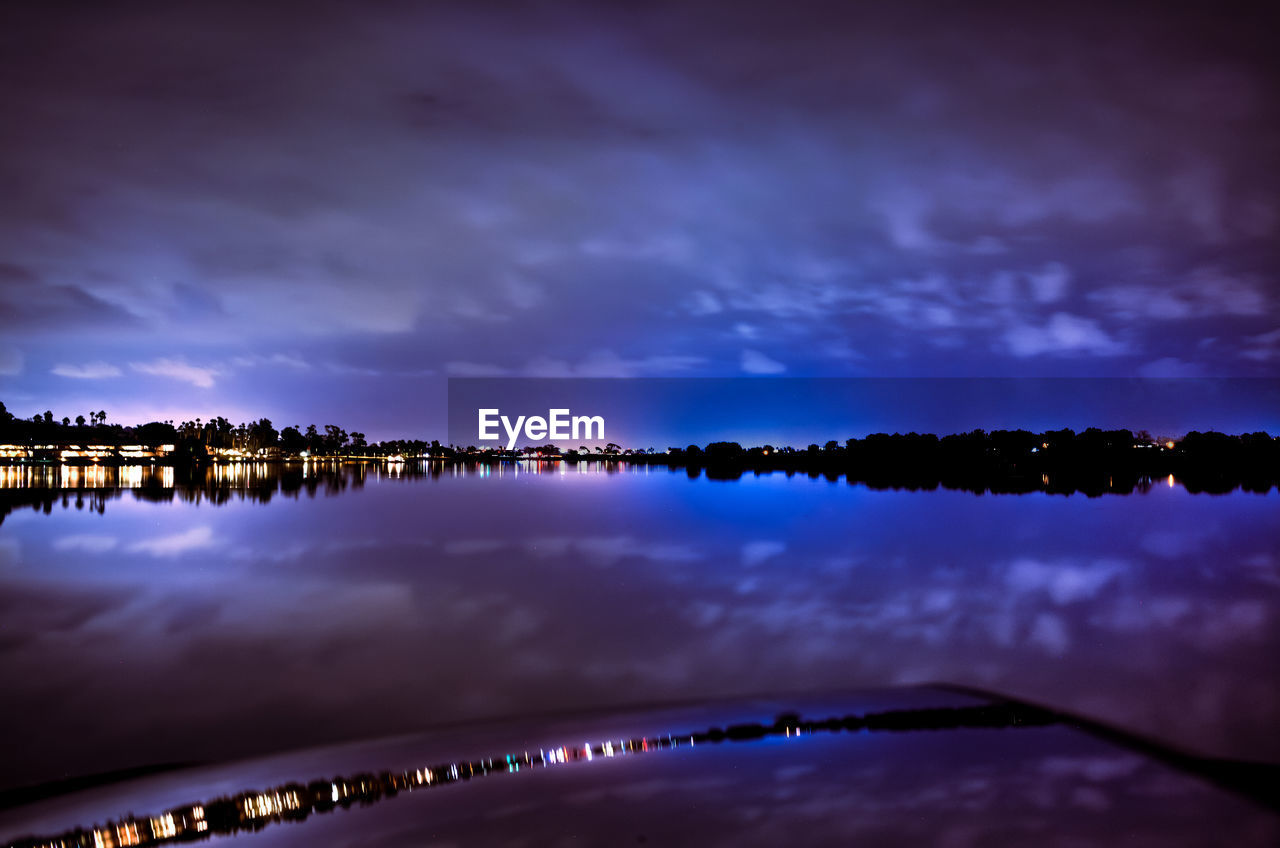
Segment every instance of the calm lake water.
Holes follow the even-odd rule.
[[[244,468],[226,470],[211,487],[173,489],[171,471],[146,489],[150,470],[88,470],[42,479],[2,468],[0,538],[0,668],[7,720],[0,732],[0,788],[160,761],[216,760],[414,730],[458,720],[757,693],[784,694],[929,682],[973,685],[1086,714],[1200,753],[1280,760],[1280,700],[1274,662],[1280,651],[1280,495],[1192,495],[1165,481],[1135,496],[980,496],[963,492],[874,491],[841,482],[776,475],[717,482],[663,469],[515,468],[410,476],[373,466],[329,472],[295,469],[285,482]]]

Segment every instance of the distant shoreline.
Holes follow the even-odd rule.
[[[456,445],[418,439],[367,443],[364,434],[334,425],[276,428],[268,418],[237,425],[220,416],[209,421],[155,422],[134,426],[106,423],[106,412],[58,421],[51,411],[26,419],[13,417],[0,407],[0,468],[172,467],[183,480],[195,480],[205,468],[248,465],[287,468],[292,464],[377,463],[395,466],[500,465],[516,462],[583,464],[614,463],[668,468],[714,479],[733,479],[748,474],[779,472],[861,482],[873,487],[928,489],[937,487],[995,492],[1068,491],[1134,491],[1159,480],[1177,479],[1193,491],[1223,492],[1237,487],[1263,492],[1280,482],[1280,440],[1265,432],[1231,434],[1192,431],[1180,437],[1154,437],[1146,431],[1086,429],[972,431],[943,436],[915,433],[878,433],[803,447],[764,445],[749,447],[729,441],[656,450],[627,448],[613,442],[597,446],[532,445],[513,450]]]
[[[987,493],[1129,493],[1176,481],[1192,492],[1224,493],[1238,489],[1262,493],[1280,484],[1280,441],[1266,434],[1189,433],[1179,440],[1157,445],[1135,437],[1127,431],[1087,431],[1078,434],[1066,430],[1035,434],[1024,431],[979,431],[940,438],[930,435],[880,435],[800,449],[766,446],[749,448],[730,442],[670,449],[663,453],[627,450],[611,446],[608,452],[563,451],[550,445],[515,452],[438,447],[439,452],[413,456],[346,453],[322,456],[281,456],[185,455],[172,452],[140,461],[119,455],[101,455],[108,446],[96,446],[98,455],[82,456],[47,445],[43,457],[1,457],[0,466],[37,471],[64,468],[174,468],[169,484],[204,485],[206,471],[234,466],[258,471],[265,478],[326,473],[343,466],[373,464],[400,470],[407,476],[432,476],[449,467],[499,467],[518,463],[546,469],[555,466],[652,467],[715,480],[732,480],[748,475],[779,473],[859,483],[878,489],[948,489]]]

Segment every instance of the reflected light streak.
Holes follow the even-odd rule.
[[[91,833],[94,846],[161,844],[257,830],[268,824],[303,820],[313,812],[329,812],[336,807],[365,806],[405,792],[548,767],[593,761],[597,757],[634,756],[704,743],[758,741],[770,737],[793,739],[823,733],[957,729],[1034,728],[1057,724],[1063,719],[1053,712],[1021,704],[999,702],[978,706],[892,711],[811,721],[792,714],[781,715],[770,725],[755,723],[712,728],[696,733],[627,739],[540,750],[536,757],[529,752],[422,767],[395,773],[388,771],[286,785],[265,791],[250,791],[204,803],[177,807],[154,817],[127,819],[55,836],[25,838],[12,843],[11,848],[54,848],[63,844],[82,845]]]

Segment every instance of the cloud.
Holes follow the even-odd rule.
[[[118,544],[118,540],[112,536],[88,534],[75,534],[62,537],[54,541],[52,547],[59,551],[79,551],[89,553],[102,553],[114,549]]]
[[[1092,598],[1122,570],[1119,562],[1103,560],[1080,566],[1074,562],[1049,562],[1025,559],[1013,561],[1004,582],[1017,592],[1044,592],[1060,605]]]
[[[573,551],[599,565],[611,566],[625,558],[637,558],[666,563],[684,563],[699,560],[703,555],[692,545],[670,542],[641,541],[627,535],[573,538],[559,537],[538,538],[526,543],[526,549],[534,556],[561,558]]]
[[[1102,305],[1120,317],[1127,318],[1141,317],[1160,320],[1176,320],[1192,317],[1195,313],[1194,305],[1181,293],[1162,286],[1129,285],[1112,287],[1090,293],[1089,299]]]
[[[1164,530],[1152,530],[1142,535],[1140,542],[1141,550],[1162,558],[1175,559],[1198,553],[1203,549],[1207,535],[1201,527],[1192,529]]]
[[[1244,358],[1264,362],[1270,361],[1280,355],[1280,328],[1268,332],[1251,336],[1246,339],[1246,343],[1240,354]]]
[[[1204,318],[1215,316],[1255,316],[1267,313],[1269,300],[1262,279],[1253,274],[1233,275],[1215,267],[1198,267],[1177,278],[1156,283],[1143,283],[1106,287],[1090,293],[1088,299],[1103,306],[1119,317],[1129,320],[1140,318],[1167,321]]]
[[[211,528],[207,526],[197,526],[183,532],[141,541],[131,544],[128,548],[129,552],[144,553],[159,557],[170,557],[196,550],[212,547],[215,543]]]
[[[266,355],[255,354],[249,355],[243,355],[232,358],[231,364],[238,368],[275,367],[284,367],[299,370],[310,370],[311,366],[307,361],[298,355],[281,353]]]
[[[979,255],[998,255],[1006,252],[1010,249],[1002,240],[992,236],[988,235],[980,237],[971,244],[968,249],[971,253]]]
[[[691,545],[672,542],[663,542],[641,541],[629,536],[615,536],[611,537],[589,537],[576,540],[573,545],[584,556],[602,565],[612,565],[625,558],[640,558],[658,562],[682,563],[699,560],[702,555]]]
[[[918,192],[904,188],[892,192],[873,201],[873,207],[880,213],[889,236],[895,246],[905,250],[928,251],[939,243],[927,228],[926,220],[932,210],[933,203]]]
[[[1040,303],[1050,303],[1061,299],[1066,293],[1072,276],[1069,271],[1062,263],[1051,262],[1038,271],[1027,275],[1028,282],[1031,288],[1034,299]]]
[[[503,285],[507,301],[518,310],[530,310],[546,302],[546,293],[543,287],[529,280],[514,276],[506,278]]]
[[[460,377],[489,377],[506,376],[511,372],[506,368],[495,364],[463,361],[453,361],[445,363],[445,371],[449,376]]]
[[[0,376],[14,376],[22,373],[24,362],[24,358],[21,352],[17,348],[10,346],[0,346]]]
[[[0,540],[0,564],[18,563],[21,559],[21,545],[18,539],[10,538],[4,538]]]
[[[751,541],[743,545],[741,554],[743,566],[754,567],[786,551],[787,545],[781,541]]]
[[[1121,567],[1118,563],[1104,560],[1086,564],[1078,564],[1070,562],[1048,562],[1031,559],[1019,559],[1012,563],[1006,575],[1006,585],[1012,590],[1022,593],[1046,593],[1056,604],[1063,605],[1093,598],[1099,591],[1119,574]]]
[[[552,360],[530,363],[523,371],[531,376],[621,377],[631,377],[661,375],[684,372],[694,368],[705,361],[703,357],[670,354],[628,358],[606,349],[592,352],[575,365],[570,366]]]
[[[493,553],[507,546],[504,542],[492,539],[465,539],[446,542],[442,549],[448,555],[471,555]]]
[[[450,377],[490,377],[522,375],[532,377],[578,377],[582,378],[651,376],[675,374],[690,371],[706,361],[703,357],[686,355],[656,355],[630,358],[621,356],[612,350],[605,349],[592,352],[576,363],[545,356],[537,357],[520,366],[509,367],[491,363],[457,361],[446,363],[445,370]]]
[[[137,329],[137,317],[126,309],[105,299],[104,294],[87,286],[56,281],[21,264],[0,262],[0,331],[9,337],[24,334],[41,337],[47,334],[62,335],[69,339],[81,338],[86,326],[98,331],[115,329],[126,332]],[[14,235],[14,230],[7,230],[0,238],[0,252],[6,248],[4,235]],[[0,212],[0,225],[6,217]]]
[[[1028,635],[1028,640],[1031,644],[1040,646],[1048,653],[1054,656],[1064,656],[1071,647],[1071,637],[1065,621],[1061,617],[1051,614],[1045,613],[1037,616]]]
[[[210,388],[214,386],[215,379],[221,372],[218,368],[195,366],[182,359],[162,358],[147,362],[130,362],[130,367],[140,373],[169,378],[190,383],[199,388]]]
[[[766,375],[783,373],[787,370],[785,365],[756,350],[747,349],[742,351],[740,362],[743,371],[750,374]]]
[[[690,297],[689,310],[693,316],[703,316],[717,314],[723,311],[723,307],[720,301],[713,293],[703,290],[699,290],[692,293]]]
[[[1053,777],[1084,778],[1096,782],[1110,781],[1129,777],[1144,766],[1142,758],[1128,755],[1115,756],[1072,757],[1056,756],[1045,759],[1040,765],[1040,770],[1045,774]]]
[[[931,28],[907,27],[897,13],[799,15],[760,9],[724,27],[721,9],[587,4],[579,24],[599,37],[573,38],[554,16],[516,11],[502,29],[486,28],[461,7],[430,14],[404,3],[364,16],[341,8],[309,21],[309,37],[286,57],[277,48],[296,21],[268,13],[251,28],[222,27],[194,8],[161,17],[114,12],[120,39],[100,39],[91,23],[66,29],[43,7],[20,21],[20,42],[35,45],[53,27],[83,72],[67,75],[57,51],[19,51],[12,59],[28,84],[0,91],[0,110],[25,128],[0,150],[9,179],[0,226],[0,337],[27,353],[76,350],[92,327],[95,358],[152,365],[182,351],[194,364],[170,378],[221,391],[240,368],[234,388],[274,403],[285,377],[271,370],[347,361],[360,368],[325,375],[333,391],[295,392],[288,414],[329,417],[349,398],[391,389],[405,365],[457,375],[731,373],[846,374],[854,364],[823,344],[848,338],[864,374],[1131,373],[1137,363],[1164,357],[1206,364],[1206,372],[1252,374],[1277,361],[1267,345],[1197,350],[1199,337],[1237,340],[1273,327],[1277,175],[1263,142],[1275,134],[1275,85],[1253,19],[1184,9],[1160,20],[1172,40],[1139,37],[1150,21],[1118,7],[1068,20],[1031,6],[1011,18],[986,10],[944,13]],[[368,405],[375,428],[421,427],[421,410]],[[1201,63],[1188,63],[1170,46],[1211,28]],[[134,387],[124,380],[100,386],[103,405],[120,407]],[[37,384],[47,366],[14,382],[31,395],[74,389]],[[181,75],[166,66],[164,44],[187,43]],[[180,106],[211,103],[216,132],[205,115]],[[1087,20],[1104,34],[1078,46]],[[1041,46],[1032,62],[1018,52],[1023,42]],[[1231,82],[1205,83],[1206,66]],[[233,358],[235,351],[289,351]],[[591,360],[604,347],[617,359]]]
[[[1095,320],[1061,312],[1054,314],[1043,327],[1024,325],[1016,326],[1005,333],[1004,340],[1008,350],[1017,357],[1031,357],[1046,354],[1084,354],[1096,356],[1115,356],[1126,352],[1126,346],[1106,333]]]
[[[1187,362],[1176,357],[1163,357],[1140,366],[1138,370],[1139,376],[1150,378],[1179,378],[1204,376],[1205,368],[1202,364],[1194,362]]]
[[[119,377],[122,373],[121,369],[105,362],[98,361],[79,366],[67,364],[59,364],[52,369],[52,373],[58,376],[77,379],[102,379]]]

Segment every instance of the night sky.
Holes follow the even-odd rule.
[[[443,434],[446,376],[1278,376],[1280,359],[1276,241],[1280,231],[1280,127],[1273,27],[1248,6],[1074,3],[1052,12],[1035,6],[808,3],[447,3],[219,3],[7,3],[0,17],[0,397],[15,414],[79,415],[102,407],[114,422],[221,415],[238,422],[266,414],[278,425],[334,422],[377,438]]]

